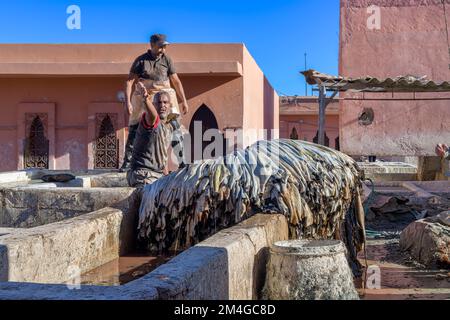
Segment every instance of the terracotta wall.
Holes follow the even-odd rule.
[[[123,89],[123,79],[105,78],[100,79],[68,78],[25,78],[17,79],[12,78],[8,79],[0,79],[0,95],[3,99],[0,103],[0,143],[6,146],[7,152],[2,153],[0,164],[0,170],[14,170],[22,168],[18,162],[19,145],[21,141],[16,141],[17,133],[20,127],[20,105],[24,103],[31,103],[37,106],[47,103],[55,104],[54,143],[54,152],[50,151],[51,155],[54,159],[54,169],[78,169],[87,168],[88,120],[88,105],[93,102],[110,102],[117,103],[116,92]],[[123,122],[117,130],[124,130]],[[119,105],[117,112],[123,112]],[[38,109],[31,108],[27,112],[33,111]],[[12,141],[10,137],[15,137]]]
[[[38,62],[123,62],[131,63],[137,56],[142,54],[149,49],[149,44],[145,43],[140,44],[134,43],[132,44],[35,44],[18,45],[16,44],[0,44],[0,63],[17,62],[18,60]],[[236,61],[242,63],[243,54],[242,53],[243,44],[170,44],[167,51],[174,61]]]
[[[244,46],[243,67],[244,74],[243,85],[243,129],[246,130],[247,145],[250,145],[259,140],[265,137],[270,138],[271,133],[270,129],[275,129],[274,136],[276,138],[279,125],[277,119],[279,112],[279,97],[270,85],[263,73],[245,46]],[[259,129],[269,130],[266,137]]]
[[[123,90],[125,78],[42,78],[0,79],[0,95],[3,99],[0,103],[0,142],[2,146],[2,155],[0,159],[0,170],[12,170],[21,169],[18,160],[18,154],[22,154],[18,147],[21,142],[17,140],[18,123],[21,112],[18,107],[25,102],[37,106],[50,102],[55,106],[54,137],[54,150],[50,156],[55,159],[53,169],[85,169],[93,166],[92,159],[92,144],[94,135],[94,118],[96,113],[107,112],[115,112],[119,115],[117,133],[119,140],[120,157],[122,157],[126,136],[126,130],[127,124],[123,107],[117,98],[117,92]],[[183,82],[191,108],[190,112],[182,121],[183,125],[188,128],[193,114],[202,104],[206,104],[215,114],[219,125],[219,129],[242,126],[243,113],[242,108],[242,78],[222,77],[182,77]]]
[[[431,79],[437,81],[450,80],[450,61],[445,18],[450,22],[450,4],[446,2],[446,17],[441,1],[405,0],[392,1],[372,0],[341,0],[340,64],[339,73],[346,76],[357,77],[369,75],[383,78],[409,74],[416,75],[426,75]],[[349,101],[341,102],[341,114],[340,123],[342,150],[353,155],[389,155],[408,156],[433,155],[435,143],[450,141],[450,100],[445,101],[414,101],[410,102],[398,101]],[[380,30],[368,30],[367,19],[372,15],[366,11],[369,5],[380,5],[381,21]],[[373,108],[376,118],[371,126],[363,126],[358,123],[358,117],[364,108]],[[450,97],[450,94],[431,94],[417,94],[416,97]],[[392,95],[366,94],[366,98],[390,98]],[[413,94],[395,94],[396,98],[412,98]]]
[[[36,75],[32,77],[28,75],[5,73],[0,80],[0,143],[4,152],[0,156],[0,171],[23,169],[23,141],[26,135],[24,128],[25,120],[25,113],[41,109],[52,115],[50,124],[51,128],[47,136],[50,141],[50,158],[49,165],[51,169],[71,169],[76,170],[94,167],[94,144],[96,133],[96,114],[101,113],[115,113],[114,123],[116,130],[116,137],[119,141],[119,163],[121,163],[127,134],[127,119],[123,105],[118,99],[118,92],[124,91],[126,76],[86,75],[75,76],[68,70],[62,70],[69,75],[62,76]],[[215,68],[221,63],[236,62],[243,70],[230,73],[216,69],[214,74],[193,71],[180,75],[190,107],[190,113],[182,118],[182,124],[188,129],[194,113],[200,106],[205,105],[214,113],[220,130],[242,128],[247,129],[278,128],[278,96],[252,57],[243,44],[177,44],[169,46],[169,53],[175,62],[183,63],[185,67],[191,63],[194,70],[197,62],[212,62],[211,66],[203,64],[203,68]],[[100,63],[100,69],[106,72],[110,63],[130,64],[133,59],[148,48],[148,44],[80,45],[8,45],[2,44],[0,52],[0,64],[4,70],[12,70],[27,61],[32,68],[34,62],[50,63],[49,66],[67,66],[72,68],[75,63]],[[256,138],[248,142],[256,142]],[[277,137],[276,131],[272,138]]]
[[[280,115],[280,138],[285,139],[289,139],[292,132],[293,128],[295,128],[297,132],[299,140],[302,140],[312,142],[317,133],[318,129],[318,115]],[[339,135],[339,115],[326,115],[326,134],[329,139],[329,146],[333,148],[337,148],[335,142]]]

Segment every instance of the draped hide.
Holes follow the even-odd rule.
[[[220,158],[195,163],[160,179],[143,189],[142,200],[139,213],[138,236],[152,251],[161,252],[173,247],[186,248],[225,228],[232,226],[257,213],[277,213],[285,215],[288,220],[291,239],[341,239],[347,247],[349,262],[356,274],[361,268],[356,257],[364,242],[364,215],[360,195],[363,177],[355,161],[348,156],[333,149],[303,141],[286,140],[260,141],[244,150],[239,150]]]

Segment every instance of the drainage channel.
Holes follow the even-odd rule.
[[[144,276],[157,268],[161,265],[166,263],[174,257],[175,253],[169,253],[165,255],[155,256],[150,254],[138,252],[126,255],[118,258],[81,275],[81,284],[88,285],[93,285],[114,286],[123,285]]]

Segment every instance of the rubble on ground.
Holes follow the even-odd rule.
[[[436,216],[429,218],[416,221],[410,225],[401,233],[400,240],[400,246],[403,250],[407,251],[418,261],[429,267],[446,268],[450,268],[450,211],[446,211]]]

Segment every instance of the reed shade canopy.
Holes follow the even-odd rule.
[[[340,91],[363,92],[450,92],[450,81],[443,81],[437,82],[427,79],[427,76],[418,76],[408,75],[391,78],[380,79],[369,76],[358,78],[353,78],[340,76],[336,76],[325,74],[311,69],[306,71],[301,72],[305,77],[307,83],[311,85],[316,85],[325,87],[327,91]]]

